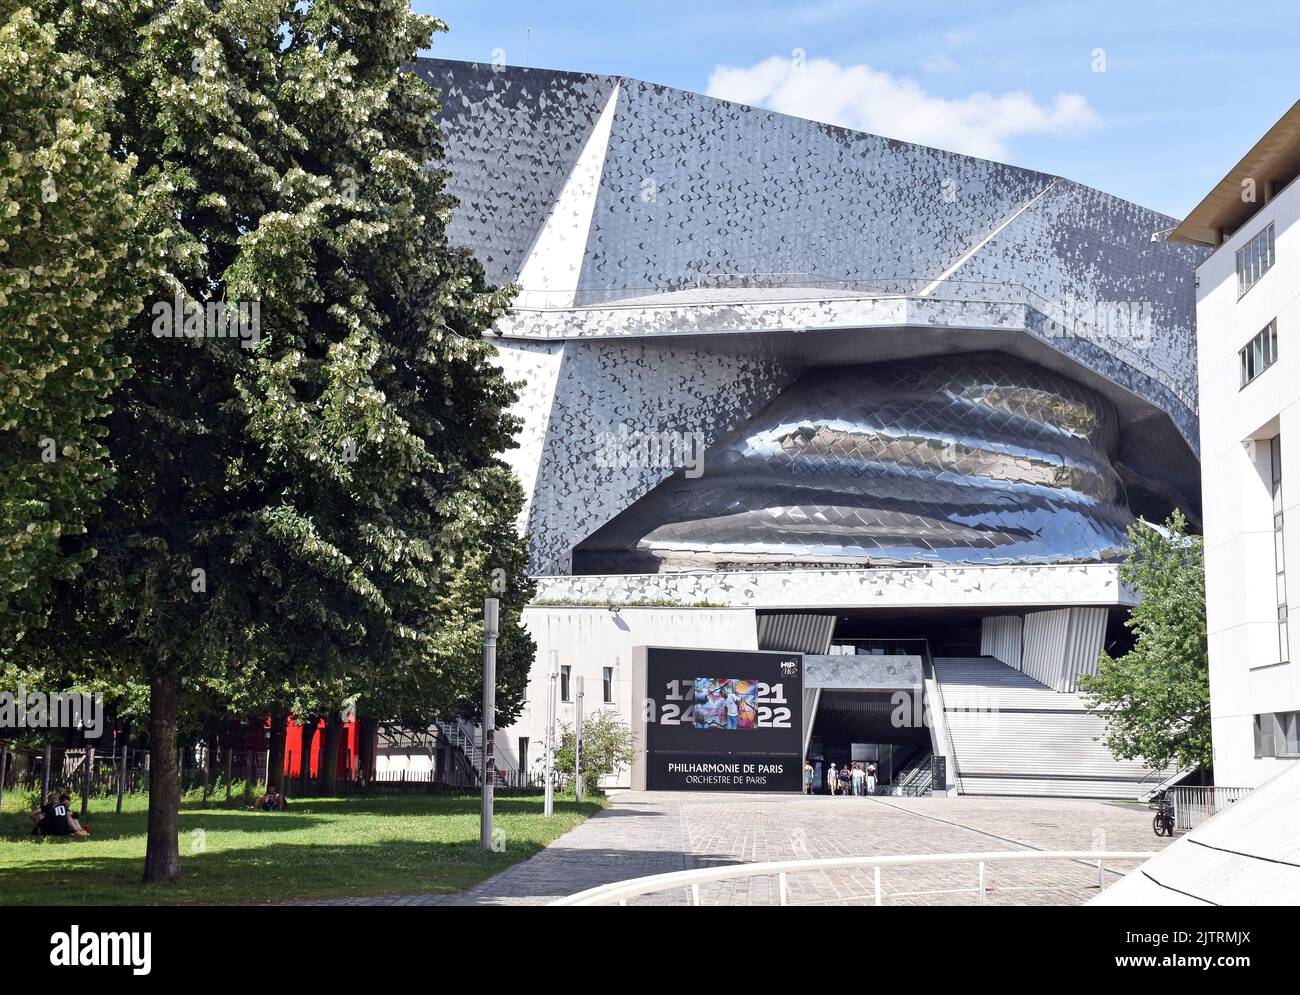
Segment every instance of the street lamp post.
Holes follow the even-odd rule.
[[[497,640],[499,624],[499,604],[497,599],[489,598],[484,600],[484,648],[482,710],[482,731],[483,740],[481,768],[482,789],[480,842],[483,849],[491,850],[493,845],[493,800],[495,771],[494,754],[495,678]]]
[[[544,815],[548,817],[553,816],[554,806],[554,795],[553,772],[557,702],[557,684],[559,672],[558,651],[552,649],[549,659],[545,745],[545,780]]]
[[[575,767],[576,785],[575,790],[577,802],[582,802],[584,793],[581,759],[583,728],[584,680],[583,676],[577,676],[576,681],[575,749]]]

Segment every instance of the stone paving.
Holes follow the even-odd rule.
[[[441,905],[541,904],[597,885],[641,876],[725,863],[844,856],[1035,849],[1159,850],[1170,841],[1152,834],[1150,809],[1132,803],[1063,799],[975,798],[864,798],[623,792],[605,809],[540,852],[464,893],[343,900],[328,904]],[[1051,861],[987,865],[988,905],[1078,905],[1098,893],[1096,864]],[[884,905],[978,904],[976,864],[889,868],[882,871]],[[873,872],[869,870],[807,873],[788,877],[788,894],[791,904],[874,905]],[[776,879],[754,878],[708,884],[700,889],[703,905],[777,904]],[[689,894],[685,890],[637,899],[632,904],[688,904]]]

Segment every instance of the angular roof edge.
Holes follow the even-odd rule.
[[[1298,100],[1283,115],[1215,186],[1169,236],[1171,241],[1216,246],[1257,212],[1274,194],[1273,186],[1279,191],[1300,174],[1300,100]],[[1253,199],[1243,198],[1243,192],[1249,188]]]
[[[754,112],[807,123],[846,135],[867,136],[898,145],[980,163],[990,163],[1042,177],[1046,180],[1058,180],[1096,192],[1141,209],[1171,222],[1178,222],[1178,218],[1111,192],[1062,175],[1010,162],[982,157],[894,137],[847,127],[700,92],[623,75],[504,64],[501,69],[571,79],[606,79],[612,84],[621,83],[647,87],[747,109]],[[459,66],[477,70],[493,68],[494,64],[477,60],[464,60],[423,56],[412,61],[419,64],[440,65],[452,68]]]

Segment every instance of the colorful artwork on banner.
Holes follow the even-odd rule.
[[[758,682],[752,679],[696,677],[694,684],[694,726],[698,729],[716,729],[731,730],[756,728],[758,719],[757,704]]]

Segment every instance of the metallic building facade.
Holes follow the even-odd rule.
[[[1136,598],[1120,578],[1127,526],[1179,506],[1197,514],[1199,489],[1194,268],[1205,250],[1163,240],[1175,220],[1069,180],[620,77],[421,59],[411,69],[441,90],[448,191],[459,200],[448,232],[482,262],[489,280],[519,287],[513,308],[493,325],[498,362],[518,390],[516,447],[503,455],[526,491],[518,527],[526,536],[538,595],[523,617],[538,649],[521,715],[496,740],[522,764],[546,738],[547,665],[552,654],[631,725],[649,692],[633,661],[646,647],[800,651],[809,667],[837,673],[832,699],[875,687],[906,687],[932,718],[909,745],[942,758],[955,780],[940,790],[1133,797],[1142,764],[1114,762],[1099,743],[1103,723],[1069,695]],[[1042,706],[996,728],[958,727],[973,712],[998,717],[1007,680]],[[934,639],[934,667],[901,668],[899,652],[863,643],[898,635]],[[899,739],[897,728],[843,712],[839,736]],[[814,688],[804,749],[820,706]],[[573,704],[559,703],[560,721],[573,721]]]
[[[579,546],[574,565],[579,572],[655,572],[662,569],[724,569],[810,565],[858,566],[919,562],[1052,563],[1108,561],[1120,556],[1130,515],[1118,474],[1110,462],[1119,430],[1114,407],[1097,393],[1026,362],[989,353],[810,370],[747,423],[706,451],[697,476],[673,476]]]
[[[492,280],[520,286],[515,309],[497,323],[499,361],[520,392],[518,448],[505,455],[524,485],[532,573],[541,576],[914,565],[1106,564],[1123,557],[1123,531],[1137,512],[1153,518],[1176,504],[1195,511],[1199,494],[1193,268],[1205,252],[1156,237],[1173,219],[1060,177],[864,134],[621,77],[420,59],[412,69],[441,90],[450,192],[458,198],[451,236],[474,251]],[[677,458],[609,458],[609,438],[624,435],[686,440],[703,451],[704,475],[694,478]]]

